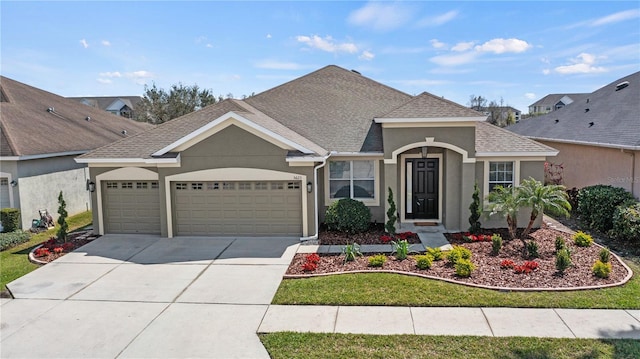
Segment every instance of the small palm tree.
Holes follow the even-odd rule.
[[[520,206],[518,194],[518,190],[514,187],[510,186],[509,187],[497,186],[489,193],[488,198],[491,210],[490,215],[493,215],[499,213],[506,217],[510,239],[516,238],[517,224],[517,216]]]
[[[554,213],[564,215],[568,217],[571,206],[569,202],[565,187],[561,185],[543,185],[540,181],[531,178],[522,181],[518,191],[519,202],[521,206],[527,206],[531,207],[530,219],[528,225],[521,236],[525,238],[530,232],[534,223],[538,216],[546,211],[551,211]]]

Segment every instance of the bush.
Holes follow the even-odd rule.
[[[2,222],[3,228],[3,233],[7,233],[16,231],[16,230],[20,229],[21,216],[20,215],[20,210],[16,208],[4,208],[0,210],[0,222]]]
[[[342,251],[345,256],[344,260],[344,264],[345,263],[349,261],[354,261],[356,256],[362,256],[362,254],[360,251],[360,247],[357,243],[353,243],[353,244],[344,246]]]
[[[472,272],[472,271],[476,269],[475,265],[468,259],[459,259],[455,265],[455,274],[461,277],[470,277]]]
[[[392,189],[389,187],[388,189],[389,193],[387,201],[389,205],[389,209],[387,211],[387,217],[388,219],[385,225],[385,230],[393,236],[396,232],[395,223],[396,225],[397,217],[396,212],[397,210],[394,199]]]
[[[640,247],[640,202],[638,202],[626,206],[624,205],[618,206],[615,211],[613,217],[613,228],[611,233],[614,238],[630,242],[633,245]]]
[[[597,260],[594,264],[592,268],[592,271],[594,275],[600,278],[608,278],[611,272],[612,268],[612,267],[611,263],[605,262],[603,262],[599,260]]]
[[[599,253],[599,260],[604,263],[609,263],[610,261],[611,254],[608,248],[602,248]]]
[[[427,247],[426,249],[426,253],[432,257],[434,261],[439,261],[443,259],[444,255],[441,249],[439,248],[435,248]]]
[[[331,204],[326,212],[325,219],[328,229],[350,233],[357,233],[366,231],[369,228],[371,220],[371,213],[368,207],[367,207],[360,201],[347,198],[343,198]]]
[[[578,231],[577,233],[572,236],[572,238],[575,244],[580,247],[588,247],[592,245],[593,241],[592,237],[589,235],[581,231]]]
[[[563,274],[565,270],[571,266],[571,262],[570,253],[568,249],[564,248],[557,251],[555,264],[557,269],[559,273]]]
[[[30,238],[30,233],[20,230],[15,231],[6,233],[0,233],[0,252],[10,248],[22,243],[27,242]]]
[[[380,255],[376,255],[369,257],[368,261],[368,265],[371,267],[382,267],[386,261],[387,257],[382,254],[378,254]]]
[[[613,228],[613,217],[612,215],[618,206],[628,202],[635,202],[635,198],[628,192],[625,189],[608,185],[596,185],[583,188],[578,192],[578,209],[581,221],[592,229],[605,233]]]
[[[464,259],[466,260],[470,260],[472,255],[472,254],[471,250],[461,246],[454,246],[452,250],[447,253],[447,260],[452,264],[455,266],[455,264]]]
[[[555,248],[556,252],[562,249],[566,249],[566,243],[563,237],[561,236],[557,236],[555,240]]]
[[[480,202],[479,188],[476,181],[474,185],[474,191],[472,195],[472,202],[469,207],[470,215],[468,220],[470,224],[469,231],[473,234],[478,234],[481,228],[481,223],[479,222],[482,212]]]
[[[416,260],[416,266],[418,269],[425,270],[431,268],[433,260],[433,257],[427,254],[425,255],[418,255],[413,258]]]
[[[502,237],[498,234],[494,234],[491,238],[492,244],[492,254],[494,255],[498,255],[500,250],[501,250],[503,243]]]
[[[528,241],[526,247],[527,254],[529,258],[538,258],[539,256],[538,250],[539,248],[538,244],[534,241]]]
[[[403,260],[407,258],[408,254],[411,250],[410,249],[411,245],[409,244],[407,240],[399,240],[398,242],[392,241],[393,251],[397,260]]]

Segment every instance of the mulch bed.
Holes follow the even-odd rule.
[[[528,274],[516,274],[513,269],[503,269],[500,265],[503,260],[510,259],[520,266],[526,260],[522,254],[522,242],[518,240],[504,241],[503,246],[498,256],[491,255],[491,242],[467,242],[455,235],[448,234],[450,244],[466,247],[472,251],[472,261],[477,268],[468,279],[456,276],[454,268],[446,260],[434,261],[430,269],[420,270],[415,267],[415,260],[410,256],[407,260],[399,261],[387,254],[387,260],[382,268],[368,267],[368,256],[357,257],[355,261],[343,263],[343,255],[322,255],[316,270],[308,273],[302,269],[306,254],[296,254],[287,271],[286,275],[312,275],[356,271],[369,271],[388,270],[415,273],[465,283],[498,288],[520,288],[539,289],[591,287],[618,284],[628,276],[628,270],[613,254],[611,257],[612,271],[609,278],[603,279],[594,276],[591,269],[598,256],[601,247],[595,244],[589,247],[579,247],[574,245],[569,234],[544,226],[529,235],[538,245],[539,258],[531,259],[537,262],[540,267]],[[563,237],[571,253],[572,266],[561,276],[555,269],[555,239],[558,235]],[[502,229],[495,231],[505,233]]]
[[[80,231],[67,234],[67,242],[57,240],[57,237],[51,237],[39,247],[34,248],[32,252],[33,256],[37,262],[41,262],[42,264],[51,262],[80,247],[90,242],[99,237],[99,235],[95,235],[88,231]]]
[[[366,245],[389,244],[381,240],[381,237],[386,234],[383,224],[372,224],[368,231],[361,233],[346,235],[342,232],[328,231],[324,225],[320,228],[319,237],[318,235],[319,244],[324,245],[343,245],[357,243],[360,245]],[[416,244],[420,243],[420,238],[414,233],[405,237],[408,243]]]

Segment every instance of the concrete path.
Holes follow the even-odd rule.
[[[493,336],[497,337],[514,336],[563,338],[617,338],[640,339],[640,310],[595,310],[561,309],[498,308],[410,307],[356,306],[289,306],[271,305],[258,329],[262,333],[284,331],[330,333],[378,334],[383,335],[395,334]]]
[[[42,357],[71,358],[268,358],[268,354],[255,333],[299,244],[298,238],[219,238],[181,237],[172,239],[140,235],[107,235],[9,284],[9,288],[16,299],[3,299],[0,303],[1,325],[0,358],[25,358]]]

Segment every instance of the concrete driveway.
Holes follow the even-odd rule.
[[[255,333],[299,244],[298,238],[220,238],[182,237],[170,239],[143,235],[106,235],[79,249],[7,285],[16,299],[3,299],[0,306],[1,320],[0,354],[2,358],[55,357],[60,358],[269,358]]]

